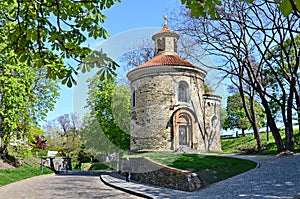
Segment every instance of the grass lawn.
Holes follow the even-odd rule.
[[[43,173],[40,172],[40,167],[38,166],[23,166],[16,168],[12,169],[0,170],[0,186],[2,186],[8,184],[25,179],[40,175],[49,174],[53,173],[53,171],[46,167],[43,168]]]
[[[95,164],[91,166],[89,170],[112,170],[112,168],[113,164],[117,164],[113,162],[104,163],[99,162],[95,163]]]
[[[167,152],[157,152],[155,153],[147,153],[132,155],[129,157],[147,157],[153,160],[158,162],[175,168],[192,171],[198,174],[198,177],[207,185],[211,184],[215,182],[220,181],[241,173],[247,171],[256,167],[256,163],[248,160],[244,160],[240,159],[216,156],[210,156],[195,154],[187,154]]]
[[[256,148],[256,141],[253,135],[242,137],[227,139],[221,139],[222,149],[224,153],[228,153],[241,152],[237,149],[251,149]],[[261,154],[276,154],[277,150],[274,139],[271,132],[269,134],[269,142],[267,139],[267,133],[261,133],[261,135],[262,141],[266,148],[266,150],[258,153]],[[294,131],[295,143],[295,150],[300,153],[300,135],[299,130]],[[282,131],[280,136],[284,137],[284,132]],[[285,140],[283,140],[284,144]]]

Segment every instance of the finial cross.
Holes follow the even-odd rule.
[[[168,17],[166,16],[164,16],[164,25],[167,25]]]

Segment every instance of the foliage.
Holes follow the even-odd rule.
[[[292,111],[296,113],[296,117],[300,120],[300,112],[297,113],[297,110],[300,110],[300,82],[299,59],[297,56],[297,52],[300,47],[300,34],[291,37],[294,39],[287,39],[283,42],[273,47],[267,55],[267,59],[271,61],[270,62],[271,68],[267,65],[265,66],[264,73],[265,77],[263,82],[265,86],[269,88],[268,91],[272,97],[270,98],[271,110],[275,117],[279,115],[281,111],[286,112],[283,116],[283,121],[288,121],[288,123],[291,123],[292,116],[290,114]],[[279,65],[277,59],[283,59],[284,63]],[[290,117],[290,120],[286,119],[286,117]]]
[[[40,171],[40,167],[38,166],[33,167],[31,166],[22,166],[14,169],[0,170],[0,177],[1,175],[0,182],[0,186],[1,186],[12,183],[18,181],[36,176],[48,174],[50,174],[54,172],[45,166],[42,174]]]
[[[31,96],[30,89],[30,85],[34,79],[34,76],[30,73],[28,73],[28,68],[26,65],[20,64],[15,65],[9,64],[4,65],[5,60],[2,62],[0,62],[0,98],[0,131],[4,133],[4,145],[7,145],[14,132],[18,131],[19,127],[27,124],[30,122],[28,117],[23,117],[29,114],[28,105],[30,105],[30,98],[26,96]]]
[[[208,15],[214,19],[220,16],[219,13],[220,10],[217,8],[222,5],[222,1],[218,0],[196,0],[198,1],[192,0],[181,0],[182,4],[185,4],[187,8],[191,9],[191,15],[198,18],[201,17],[205,17]],[[284,0],[280,1],[278,0],[274,0],[270,2],[272,2],[278,4],[279,6],[280,11],[286,16],[287,16],[293,12],[299,15],[300,15],[300,0]],[[238,0],[241,1],[246,1],[250,3],[254,2],[252,1],[254,0]]]
[[[55,157],[67,157],[67,156],[62,149],[61,151],[59,150],[57,154],[56,153]]]
[[[0,91],[0,131],[3,138],[3,143],[0,152],[7,152],[7,146],[13,134],[22,127],[22,132],[27,132],[26,128],[33,123],[37,123],[39,120],[44,119],[48,111],[54,108],[54,104],[58,96],[58,87],[56,83],[58,80],[70,87],[76,82],[73,76],[79,69],[88,70],[94,66],[99,67],[101,72],[105,77],[108,74],[101,71],[109,69],[114,70],[118,65],[101,52],[96,63],[90,63],[88,55],[92,51],[83,45],[87,37],[100,38],[106,38],[110,35],[102,26],[106,17],[101,11],[110,7],[121,0],[98,0],[86,1],[82,0],[76,1],[71,0],[55,1],[37,1],[33,0],[23,1],[12,0],[12,1],[0,1],[0,82],[1,86]],[[71,59],[76,60],[78,64],[82,64],[78,68],[64,62]]]
[[[226,127],[225,121],[226,123],[227,114],[226,110],[223,109],[225,108],[220,108],[220,125],[221,129],[226,129],[227,125]]]
[[[48,134],[48,140],[47,145],[49,150],[55,150],[53,151],[63,150],[66,156],[70,156],[72,159],[72,161],[77,161],[78,156],[80,151],[82,150],[81,147],[83,143],[81,140],[79,132],[81,125],[78,120],[77,116],[74,114],[65,114],[60,116],[55,120],[51,122],[48,122],[46,129],[46,133]]]
[[[7,54],[12,50],[21,62],[25,62],[33,67],[33,62],[36,69],[45,66],[47,69],[47,76],[53,79],[62,79],[64,84],[71,86],[76,82],[72,75],[77,73],[74,67],[63,63],[61,60],[66,59],[74,59],[80,63],[91,51],[88,47],[82,46],[88,37],[99,38],[106,38],[110,35],[102,26],[106,17],[102,11],[109,8],[117,2],[121,2],[121,0],[95,0],[89,1],[81,0],[75,1],[71,0],[55,1],[37,1],[33,0],[25,1],[14,1],[4,1],[0,3],[0,21],[1,25],[0,32],[0,43],[7,43],[6,48],[1,49],[0,54]]]
[[[213,93],[214,89],[210,86],[208,84],[204,84],[204,92],[207,93]]]
[[[89,171],[90,170],[111,170],[112,168],[108,166],[107,165],[100,162],[98,162],[94,164],[90,167]]]
[[[104,134],[108,139],[112,143],[107,143],[107,140],[104,139],[106,145],[103,147],[108,147],[107,149],[109,150],[109,145],[113,144],[123,150],[129,150],[129,126],[130,118],[129,114],[130,104],[130,92],[128,87],[122,86],[117,85],[114,80],[106,80],[99,83],[98,76],[93,77],[95,78],[90,79],[89,89],[88,106],[92,112],[97,121],[90,119],[90,123],[85,130],[85,135],[83,135],[86,139],[90,140],[92,134]],[[89,143],[94,146],[101,145],[101,141],[100,143]]]
[[[77,161],[80,163],[85,163],[90,162],[95,158],[93,157],[89,154],[87,152],[86,148],[84,144],[83,145],[82,143],[81,148],[77,156]]]
[[[3,145],[2,149],[3,151],[15,134],[25,139],[32,140],[32,134],[30,133],[33,129],[32,125],[36,124],[38,121],[43,119],[48,111],[54,108],[54,104],[59,94],[57,86],[53,80],[45,79],[45,74],[40,70],[36,70],[21,62],[15,64],[10,60],[18,59],[16,55],[12,52],[8,55],[4,56],[0,64],[0,82],[1,86],[0,91],[0,132],[4,133],[3,138]]]
[[[53,110],[55,106],[55,104],[61,94],[59,93],[60,89],[57,80],[54,80],[47,78],[47,72],[45,67],[42,68],[38,69],[35,70],[31,69],[33,74],[35,74],[35,78],[33,83],[30,88],[31,90],[32,97],[31,98],[32,107],[30,110],[30,117],[33,118],[34,123],[36,126],[38,122],[44,120],[46,117],[48,112]]]
[[[96,51],[92,51],[84,60],[84,63],[81,64],[78,69],[82,71],[81,72],[85,73],[86,71],[90,72],[92,69],[96,67],[100,69],[99,70],[97,73],[99,76],[100,81],[104,81],[102,80],[107,79],[112,80],[115,75],[116,77],[116,73],[115,71],[119,65],[105,54],[104,52],[94,50]],[[71,85],[70,83],[70,85],[69,88]]]
[[[97,120],[95,117],[90,117],[90,116],[85,118],[84,122],[85,124],[82,130],[80,131],[81,137],[87,150],[96,157],[103,153],[105,154],[110,152],[113,151],[111,142],[109,141],[101,129]]]
[[[1,150],[4,151],[13,136],[17,135],[25,138],[26,136],[30,137],[30,127],[35,124],[40,120],[44,119],[48,111],[53,109],[55,101],[59,95],[58,91],[58,87],[55,82],[55,81],[45,78],[46,74],[42,71],[45,69],[35,69],[23,62],[19,62],[17,56],[12,50],[7,54],[1,54],[0,71],[0,130],[3,134],[3,146]],[[7,46],[4,44],[0,44],[0,51]]]
[[[45,133],[41,128],[33,126],[31,126],[28,131],[28,133],[26,133],[26,139],[28,140],[27,144],[30,146],[35,147],[37,144],[36,140],[36,136],[41,137],[41,135],[44,135]]]
[[[189,0],[181,0],[181,3],[186,5],[187,8],[191,9],[191,13],[193,17],[194,16],[198,18],[201,16],[202,17],[206,17],[204,16],[209,15],[213,18],[216,18],[218,15],[217,6],[219,6],[222,4],[220,0],[201,0],[197,1]]]
[[[224,124],[224,129],[230,128],[231,129],[235,128],[244,129],[250,129],[252,126],[247,117],[242,103],[241,97],[239,93],[237,93],[232,95],[227,98],[227,107],[226,109],[227,113],[227,117]],[[256,116],[258,123],[257,122],[258,128],[264,127],[263,126],[265,121],[265,117],[264,110],[262,106],[256,102],[255,104],[255,108]],[[249,99],[246,100],[247,106],[249,106]]]

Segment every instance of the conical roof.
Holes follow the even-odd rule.
[[[129,72],[130,73],[139,69],[155,66],[185,66],[187,67],[200,69],[200,68],[191,63],[177,55],[177,40],[179,39],[179,35],[174,32],[172,32],[166,23],[165,23],[161,30],[157,33],[152,36],[152,38],[155,42],[155,57],[138,66]]]
[[[181,66],[187,66],[196,67],[193,64],[181,58],[177,55],[167,55],[161,54],[163,55],[158,55],[153,58],[152,59],[137,67],[137,68],[141,68],[149,66],[169,65],[170,66],[174,65]]]

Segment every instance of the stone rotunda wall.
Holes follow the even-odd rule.
[[[172,113],[179,108],[185,107],[195,112],[202,117],[202,112],[196,110],[200,110],[203,99],[201,94],[198,93],[204,93],[203,81],[205,74],[201,71],[193,69],[181,71],[182,70],[182,66],[173,67],[175,66],[156,66],[156,67],[139,70],[137,74],[130,76],[131,82],[131,90],[135,93],[134,98],[135,104],[131,109],[131,150],[156,150],[160,149],[167,150],[175,150],[173,140],[177,138],[172,133],[172,126],[170,125]],[[189,102],[178,102],[177,89],[179,81],[183,81],[189,84],[191,96]],[[196,125],[196,131],[199,131],[199,125]],[[195,137],[195,142],[200,139]],[[161,71],[158,73],[155,71]]]
[[[204,79],[206,76],[206,71],[179,57],[177,53],[177,42],[179,35],[171,31],[166,23],[160,31],[152,37],[155,44],[155,56],[150,60],[128,72],[127,76],[131,84],[131,114],[130,133],[131,137],[130,150],[162,150],[185,151],[189,150],[206,151],[217,151],[221,150],[220,146],[219,111],[220,97],[204,95]]]

